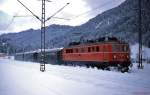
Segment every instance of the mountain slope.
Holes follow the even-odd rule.
[[[90,39],[94,39],[103,36],[115,36],[132,44],[138,42],[138,0],[126,0],[126,1],[117,7],[102,13],[102,14],[97,15],[95,18],[91,19],[86,23],[80,26],[73,27],[71,26],[55,25],[51,25],[47,27],[46,38],[46,48],[59,47],[68,45],[69,42],[75,41],[79,41],[79,40],[83,35],[84,40]],[[35,30],[32,29],[18,33],[10,34],[5,34],[0,36],[1,39],[10,39],[7,41],[11,44],[10,45],[14,47],[19,51],[24,48],[27,50],[35,49],[40,48],[40,30]],[[148,0],[141,0],[142,2],[142,28],[143,40],[143,44],[147,46],[150,46],[150,38],[149,40],[150,34],[150,5],[150,1]]]
[[[104,14],[100,14],[94,18],[90,20],[86,23],[80,27],[82,31],[84,31],[89,32],[86,34],[89,34],[87,38],[91,37],[90,36],[94,37],[97,36],[97,37],[102,36],[116,36],[123,39],[124,40],[131,42],[129,43],[134,43],[138,41],[138,9],[138,0],[127,0],[119,6],[103,13]],[[142,16],[143,38],[143,43],[147,46],[150,41],[149,39],[148,41],[148,37],[150,37],[150,32],[149,34],[150,28],[149,29],[150,23],[150,11],[149,13],[150,5],[150,1],[148,0],[142,0],[142,9],[143,7]]]

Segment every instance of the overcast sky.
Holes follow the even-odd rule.
[[[70,20],[52,19],[45,24],[48,25],[53,24],[70,25],[74,26],[82,24],[89,20],[89,19],[94,17],[98,14],[102,13],[102,12],[117,6],[126,0],[50,0],[53,2],[47,2],[46,5],[46,18],[50,16],[62,7],[67,3],[69,2],[70,3],[66,8],[56,15],[56,17],[58,17],[68,19],[72,19]],[[31,16],[30,12],[27,11],[21,4],[16,1],[18,0],[0,0],[0,33],[17,32],[24,30],[30,29],[31,28],[36,29],[40,28],[40,21],[39,21],[35,18]],[[38,16],[41,17],[41,1],[39,0],[19,0]],[[13,18],[14,15],[23,16],[29,16],[27,17],[21,17]],[[89,12],[86,11],[90,11],[91,12]],[[86,14],[83,14],[84,13]],[[80,15],[81,14],[83,15]]]

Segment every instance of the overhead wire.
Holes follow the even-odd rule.
[[[79,14],[69,19],[69,21],[71,21],[76,19],[84,15],[91,13],[98,10],[98,9],[101,9],[107,5],[112,4],[114,1],[116,1],[116,0],[111,0],[111,1],[106,2],[104,4],[99,5],[97,7],[94,7],[93,9],[87,11],[80,14]],[[118,0],[117,0],[118,1]],[[65,23],[65,22],[64,22]],[[63,24],[63,23],[62,23]]]
[[[52,17],[55,19],[61,19],[69,21],[71,21],[78,18],[82,16],[90,13],[102,8],[105,7],[105,6],[110,4],[114,2],[115,1],[117,0],[112,0],[107,2],[106,2],[103,4],[99,5],[96,7],[92,9],[87,11],[75,16],[75,17],[69,19],[65,18],[57,17]],[[30,17],[31,15],[20,16],[17,14],[15,14],[10,22],[7,26],[6,29],[8,29],[13,22],[16,17]],[[63,24],[63,23],[62,22],[62,24]]]
[[[111,1],[106,2],[103,4],[100,5],[92,9],[75,16],[75,17],[71,18],[69,21],[76,19],[84,15],[89,14],[89,13],[93,12],[99,9],[102,9],[104,7],[110,4],[112,4],[113,2],[116,1],[116,0],[111,0]],[[111,33],[104,33],[104,35],[111,35]],[[118,0],[117,0],[118,1]],[[78,34],[78,33],[77,34]]]
[[[9,28],[13,23],[15,19],[15,16],[17,16],[19,12],[15,13],[15,14],[12,18],[10,22],[9,24],[8,22],[8,24],[5,28],[4,30],[10,29]]]
[[[98,9],[102,8],[111,3],[114,2],[114,0],[111,0],[111,2],[110,1],[108,2],[103,3],[105,4],[99,5],[98,6],[93,8],[94,9],[89,10],[78,15],[71,19],[77,18],[83,15],[88,14],[97,10]]]

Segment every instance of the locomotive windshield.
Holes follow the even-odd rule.
[[[112,45],[112,50],[115,52],[128,52],[129,50],[129,45],[125,44],[116,44]]]

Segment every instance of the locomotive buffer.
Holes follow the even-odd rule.
[[[50,18],[45,19],[45,1],[50,2],[52,1],[46,0],[41,0],[42,2],[42,13],[41,17],[42,15],[41,19],[36,15],[27,7],[21,2],[22,1],[17,0],[20,4],[24,6],[33,16],[41,22],[41,56],[40,67],[40,71],[44,72],[45,70],[46,59],[45,48],[46,48],[45,45],[46,41],[45,40],[45,22],[50,20],[50,19],[54,17],[55,18],[58,18],[56,17],[55,17],[54,16],[65,8],[69,3],[68,3],[60,9],[57,11],[55,12],[57,13],[55,13],[49,17]]]

